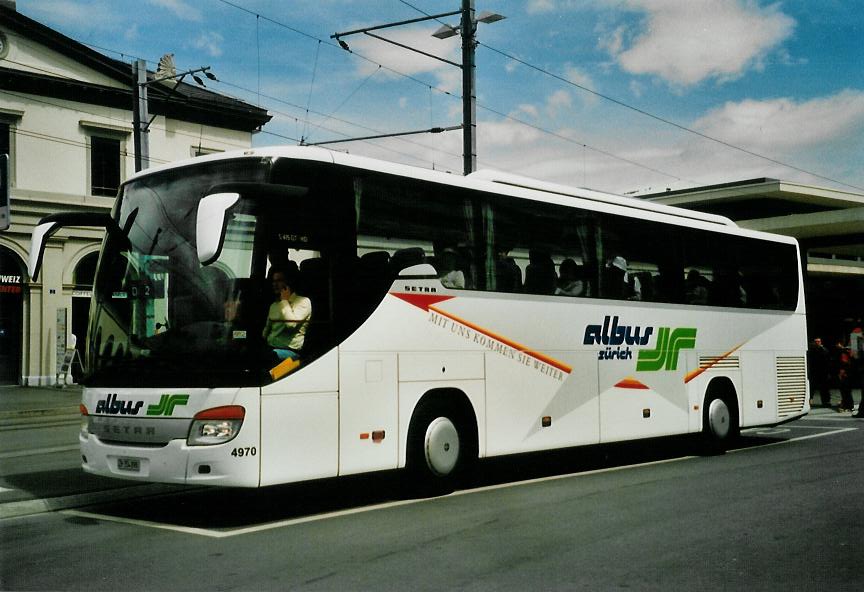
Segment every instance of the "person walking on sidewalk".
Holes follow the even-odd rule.
[[[811,391],[811,399],[815,399],[816,392],[819,392],[821,405],[824,407],[830,407],[831,360],[831,354],[823,344],[821,338],[815,337],[812,341],[810,348],[807,353],[808,368]]]
[[[844,346],[842,342],[838,342],[835,351],[835,356],[836,378],[841,397],[841,402],[838,411],[843,412],[853,410],[854,404],[852,397],[852,359],[848,348]]]
[[[852,331],[849,337],[851,362],[853,367],[852,378],[853,385],[860,389],[861,393],[857,412],[853,417],[860,418],[864,418],[864,332],[861,327],[861,320],[859,319],[856,326]]]

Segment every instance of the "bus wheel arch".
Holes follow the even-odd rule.
[[[726,377],[717,377],[711,380],[706,390],[704,399],[702,435],[711,452],[715,453],[722,452],[738,437],[740,430],[740,419],[737,392],[731,380]]]
[[[476,415],[470,401],[463,391],[452,388],[431,389],[422,396],[415,407],[409,424],[406,442],[406,468],[415,481],[425,489],[451,490],[459,480],[465,477],[470,467],[478,456],[478,432]]]

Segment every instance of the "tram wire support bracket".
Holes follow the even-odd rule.
[[[476,170],[477,153],[476,142],[475,51],[477,45],[476,32],[478,22],[490,23],[505,19],[503,15],[485,11],[475,18],[474,0],[462,0],[460,9],[453,11],[331,34],[331,39],[335,39],[342,48],[350,53],[351,49],[343,37],[359,34],[363,34],[462,69],[462,82],[463,121],[461,126],[406,132],[367,137],[345,139],[306,145],[320,145],[332,143],[424,133],[438,133],[455,129],[463,129],[463,174],[467,175]],[[457,26],[444,24],[431,35],[437,38],[444,39],[457,35],[462,35],[462,60],[461,64],[411,47],[369,32],[410,24],[449,17],[461,14],[461,23]]]

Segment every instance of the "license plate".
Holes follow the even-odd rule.
[[[122,471],[133,472],[140,472],[140,459],[134,458],[117,458],[117,466],[118,470]]]

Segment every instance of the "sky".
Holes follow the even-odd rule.
[[[476,9],[505,15],[504,21],[477,24],[476,74],[478,167],[618,193],[655,192],[765,177],[864,194],[864,0],[476,0]],[[462,122],[461,69],[361,34],[344,38],[352,52],[341,49],[330,34],[458,10],[460,0],[17,0],[18,11],[116,59],[145,58],[153,70],[162,54],[173,53],[178,70],[209,66],[220,82],[207,82],[208,88],[268,109],[274,118],[252,139],[255,146],[309,143],[458,125]],[[462,132],[458,131],[332,144],[333,149],[438,170],[462,173]],[[439,40],[431,34],[443,24],[459,25],[456,16],[377,31],[393,41],[461,63],[460,39]]]

